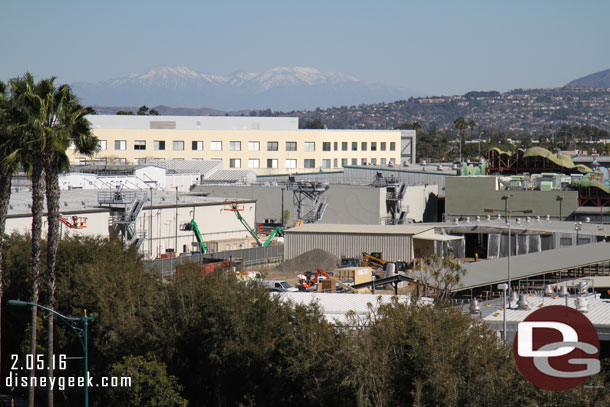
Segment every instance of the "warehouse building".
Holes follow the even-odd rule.
[[[338,169],[348,165],[384,165],[415,161],[415,131],[385,130],[298,130],[298,118],[228,117],[174,116],[92,115],[87,117],[91,123],[93,132],[99,138],[99,149],[92,161],[97,162],[139,164],[153,160],[221,160],[225,169],[248,169],[260,174],[267,174]],[[87,157],[76,155],[72,148],[69,152],[72,164],[90,161]]]
[[[435,232],[435,228],[424,224],[412,225],[377,225],[373,226],[330,224],[308,224],[285,231],[285,259],[289,260],[313,249],[321,249],[340,257],[358,257],[364,252],[381,252],[385,260],[393,262],[398,261],[411,262],[416,258],[428,256],[434,253],[442,257],[452,254],[456,257],[463,257],[463,238],[458,236],[443,235]]]
[[[166,253],[175,254],[188,254],[192,251],[200,251],[193,231],[181,230],[181,225],[195,219],[209,252],[248,248],[253,246],[254,240],[232,211],[224,210],[229,208],[224,198],[204,197],[178,193],[174,191],[146,190],[121,190],[116,189],[104,191],[84,190],[61,191],[60,209],[63,220],[61,226],[61,236],[119,236],[128,244],[135,243],[146,258],[156,258]],[[31,229],[32,220],[31,209],[31,192],[25,189],[12,193],[6,225],[6,233],[28,233]],[[249,224],[253,226],[256,208],[255,202],[251,200],[240,200],[241,215]],[[46,217],[43,221],[43,229],[46,233]],[[130,221],[124,221],[125,215],[129,215]]]

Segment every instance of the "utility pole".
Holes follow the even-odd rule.
[[[175,229],[175,254],[178,254],[178,186],[175,186],[176,190],[175,217],[175,224],[176,222]]]

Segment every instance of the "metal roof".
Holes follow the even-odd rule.
[[[324,233],[347,234],[362,234],[366,235],[371,234],[386,234],[409,235],[414,235],[433,229],[433,226],[424,225],[420,224],[416,225],[365,225],[343,224],[323,224],[318,223],[314,224],[307,224],[284,231],[287,233]]]
[[[539,220],[531,216],[528,223],[527,217],[521,216],[513,216],[511,219],[511,225],[512,233],[530,233],[534,232],[549,233],[554,232],[576,234],[575,223],[571,221],[546,220],[542,218]],[[458,233],[485,233],[492,229],[507,231],[508,227],[502,213],[500,219],[493,217],[488,221],[484,216],[478,222],[475,217],[471,217],[469,221],[434,223],[426,224],[438,228],[443,228]],[[593,223],[582,222],[581,228],[579,233],[583,235],[606,236],[610,235],[610,225]],[[519,223],[516,222],[519,218]]]
[[[514,308],[507,308],[506,313],[506,317],[507,323],[518,323],[523,321],[530,314],[542,306],[561,305],[566,306],[566,297],[546,297],[538,296],[529,296],[527,300],[530,306],[530,310],[525,310]],[[586,295],[587,303],[589,308],[589,312],[584,313],[594,326],[598,327],[610,327],[610,299],[600,299],[593,295]],[[485,322],[495,324],[503,324],[503,313],[501,310],[482,318]],[[575,304],[576,296],[570,296],[568,299],[568,306],[575,309]]]
[[[220,170],[215,172],[209,176],[205,178],[205,181],[243,181],[252,182],[256,180],[256,175],[253,171],[249,170]]]
[[[516,280],[603,262],[610,261],[610,242],[595,243],[550,250],[511,257],[511,280]],[[503,258],[470,263],[463,265],[466,270],[461,286],[453,291],[459,291],[470,288],[478,287],[505,282],[507,278],[508,266],[508,257]]]
[[[143,168],[149,166],[153,166],[166,169],[170,173],[189,173],[204,174],[204,176],[215,171],[222,170],[222,160],[151,160],[144,164],[138,165],[138,168]]]
[[[365,324],[369,313],[380,305],[390,303],[393,298],[397,298],[399,302],[406,302],[410,300],[410,296],[404,295],[393,296],[395,295],[357,294],[327,293],[287,292],[279,294],[282,301],[289,301],[296,304],[308,305],[313,302],[319,304],[326,320],[330,322],[345,323],[349,323],[346,314],[350,311],[354,311],[355,320]]]
[[[91,212],[108,211],[108,208],[101,207],[98,202],[98,192],[105,192],[102,190],[71,190],[73,191],[62,190],[60,193],[60,213],[74,213]],[[12,191],[8,213],[8,217],[16,217],[31,216],[31,193],[29,189],[22,188],[18,191]],[[187,205],[223,205],[227,197],[211,197],[196,195],[192,195],[179,192],[178,197],[178,206]],[[174,207],[176,203],[176,191],[166,191],[154,190],[152,194],[154,208],[169,206]],[[150,199],[150,190],[139,190],[138,192],[145,193],[148,199]],[[244,200],[248,203],[255,202],[254,200]],[[44,209],[46,212],[46,201],[45,199]],[[149,203],[147,202],[145,208],[149,208]]]

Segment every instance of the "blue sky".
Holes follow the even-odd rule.
[[[348,73],[361,79],[409,87],[429,95],[460,94],[470,90],[507,90],[517,88],[560,87],[572,79],[610,68],[610,23],[610,1],[519,0],[439,1],[379,0],[375,1],[313,0],[154,1],[124,0],[82,1],[4,0],[0,6],[0,79],[5,80],[29,71],[38,77],[56,75],[60,82],[97,81],[123,76],[161,65],[184,65],[198,72],[228,74],[237,71],[261,71],[280,66],[310,66],[320,70]]]

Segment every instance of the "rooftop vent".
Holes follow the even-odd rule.
[[[568,291],[567,286],[561,286],[559,290],[559,295],[560,297],[564,297],[568,295]]]
[[[176,121],[150,121],[150,129],[176,129]]]
[[[547,284],[545,287],[544,294],[545,296],[550,297],[554,296],[555,292],[551,284]]]
[[[589,311],[587,299],[584,297],[579,297],[575,299],[575,308],[579,311],[585,313]]]
[[[476,298],[474,298],[471,303],[469,307],[471,314],[476,314],[480,312],[480,307]]]
[[[527,300],[526,294],[521,294],[519,298],[519,300],[517,304],[518,305],[518,309],[523,310],[529,310],[530,308],[530,306]]]

